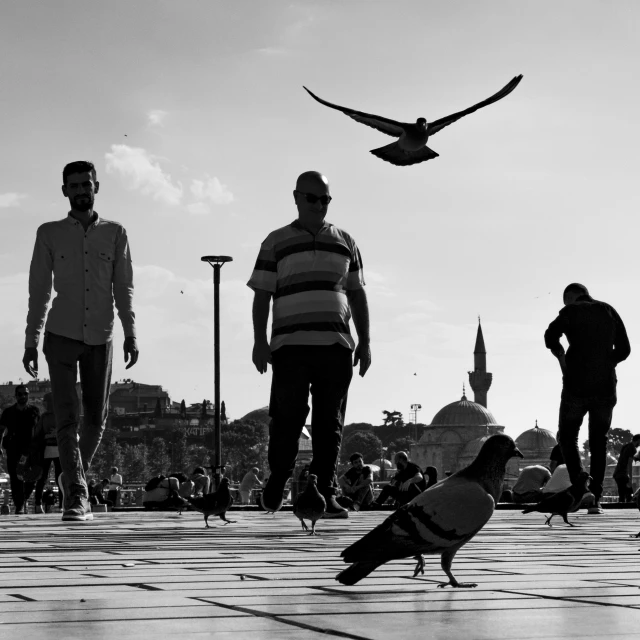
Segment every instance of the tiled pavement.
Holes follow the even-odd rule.
[[[301,640],[325,638],[488,640],[638,638],[640,634],[640,540],[632,536],[640,530],[638,510],[609,510],[600,517],[581,512],[570,519],[578,525],[570,529],[560,521],[549,529],[540,514],[521,515],[518,511],[497,511],[482,532],[458,554],[452,570],[460,580],[479,582],[476,590],[438,589],[436,584],[444,579],[437,557],[428,557],[424,576],[413,578],[414,560],[398,561],[383,566],[356,586],[346,588],[333,579],[343,566],[338,553],[389,514],[385,513],[352,513],[348,520],[320,520],[318,537],[304,535],[292,513],[231,512],[227,515],[238,522],[225,526],[217,519],[207,531],[199,513],[96,513],[93,523],[63,524],[59,514],[0,517],[0,637],[15,640],[73,638],[114,640],[180,638],[244,639],[279,638]]]

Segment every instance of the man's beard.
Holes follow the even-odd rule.
[[[72,207],[76,210],[82,212],[87,211],[93,207],[94,201],[92,197],[88,196],[81,196],[73,198]]]

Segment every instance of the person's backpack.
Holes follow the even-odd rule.
[[[153,490],[157,488],[162,480],[164,476],[157,476],[150,479],[145,486],[145,491],[148,492]]]

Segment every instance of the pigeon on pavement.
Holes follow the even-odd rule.
[[[303,87],[315,100],[326,106],[340,111],[358,122],[398,139],[396,142],[370,151],[374,156],[398,166],[412,165],[438,157],[438,153],[426,146],[429,137],[461,118],[482,108],[498,101],[505,97],[515,89],[522,79],[523,75],[518,75],[499,91],[490,97],[468,108],[429,123],[425,118],[418,118],[415,123],[403,123],[383,117],[354,110],[331,103],[320,98],[305,87]]]
[[[567,514],[575,512],[579,509],[583,496],[588,490],[588,486],[591,478],[587,472],[583,471],[579,476],[577,482],[567,489],[549,496],[545,498],[538,503],[523,510],[523,514],[534,512],[549,513],[550,515],[544,523],[551,527],[551,518],[557,514],[562,517],[565,523],[571,526],[575,526],[567,520]]]
[[[225,515],[227,511],[232,505],[233,501],[229,488],[229,478],[222,478],[220,485],[217,491],[200,497],[187,497],[188,502],[193,505],[195,509],[203,514],[205,522],[206,528],[210,528],[208,524],[208,517],[218,515],[225,524],[236,522],[226,519]]]
[[[414,576],[424,568],[422,554],[441,554],[441,567],[449,578],[449,583],[440,583],[439,587],[450,586],[460,588],[476,587],[474,583],[459,583],[451,571],[451,565],[457,551],[477,534],[490,519],[502,490],[507,461],[514,456],[523,457],[512,438],[501,433],[490,437],[485,441],[476,459],[468,466],[429,488],[398,510],[377,527],[342,552],[344,562],[353,564],[337,575],[336,579],[344,585],[353,585],[381,565],[391,560],[415,557],[418,563]]]
[[[293,505],[293,511],[295,516],[299,518],[303,531],[308,531],[308,528],[304,521],[305,518],[311,521],[311,533],[308,535],[316,535],[315,530],[316,521],[322,517],[326,508],[326,500],[320,493],[317,488],[317,476],[310,473],[304,492],[298,495]]]

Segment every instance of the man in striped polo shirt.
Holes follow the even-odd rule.
[[[293,193],[299,217],[292,223],[269,234],[262,244],[256,265],[247,286],[254,290],[253,319],[255,341],[252,360],[260,374],[267,372],[267,364],[272,364],[273,374],[269,412],[271,417],[268,459],[271,473],[262,498],[265,510],[276,511],[282,506],[284,488],[295,467],[299,439],[309,412],[309,390],[314,398],[311,423],[313,455],[310,472],[318,477],[317,487],[327,501],[326,517],[347,517],[349,513],[335,501],[336,473],[352,367],[360,364],[359,373],[364,376],[371,363],[368,308],[360,253],[353,237],[325,220],[331,198],[327,177],[312,170],[300,175]],[[267,339],[267,326],[272,298],[273,310],[271,342]],[[358,337],[357,347],[350,333],[349,321],[352,316]]]

